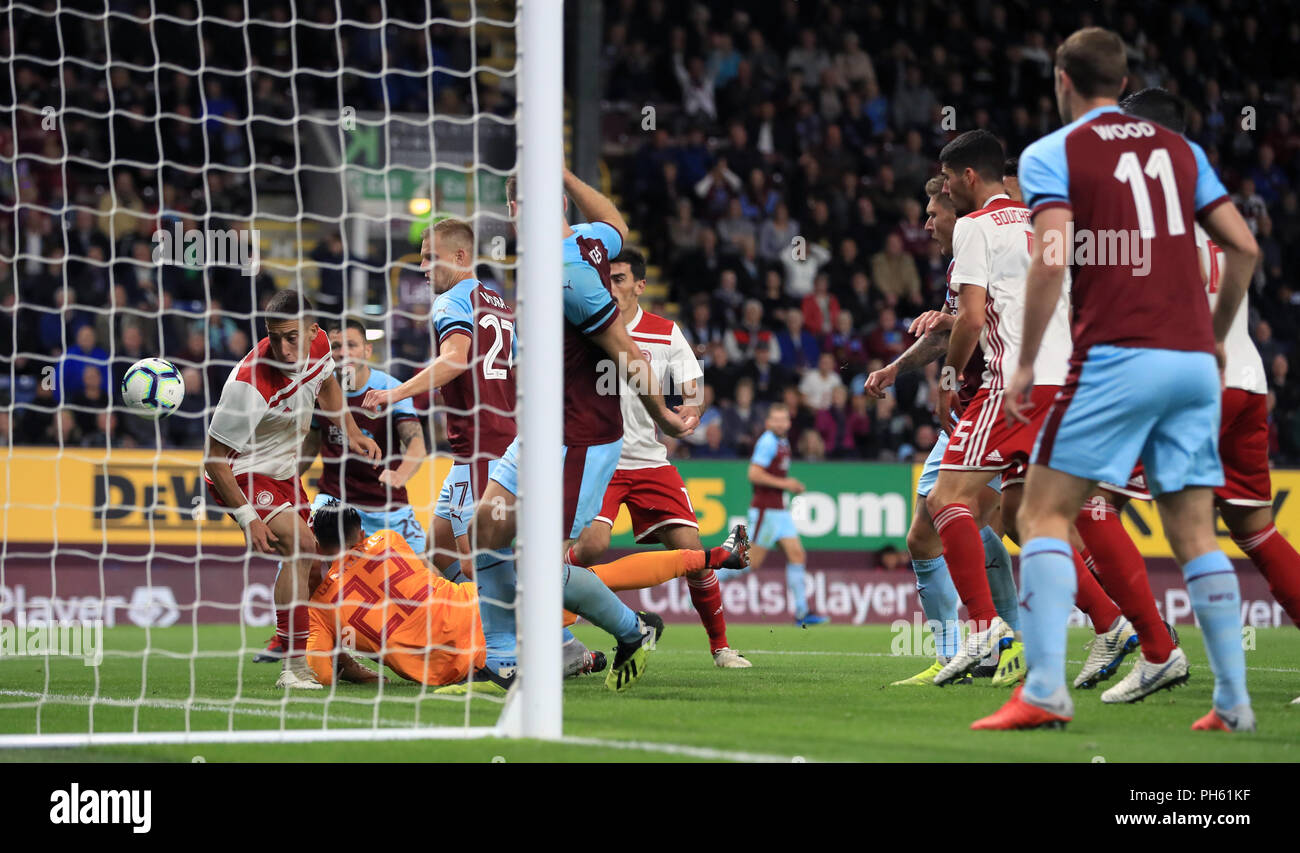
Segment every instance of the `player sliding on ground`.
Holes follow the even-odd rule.
[[[327,335],[310,317],[311,304],[295,290],[282,290],[272,297],[265,312],[268,334],[231,370],[211,419],[205,456],[205,481],[215,502],[228,509],[244,530],[249,547],[256,552],[279,555],[285,560],[273,590],[279,644],[286,650],[277,687],[317,689],[322,688],[304,658],[308,627],[308,576],[317,547],[308,524],[308,501],[299,476],[298,458],[314,410],[318,404],[323,416],[345,437],[349,448],[377,465],[382,455],[377,443],[362,432],[344,404],[343,392],[333,373],[334,364]]]
[[[606,490],[600,512],[569,551],[570,562],[584,567],[596,561],[609,546],[612,527],[622,506],[627,505],[637,543],[656,540],[669,549],[702,549],[698,524],[685,484],[676,468],[668,462],[667,449],[659,439],[655,423],[632,391],[624,388],[620,400],[625,432],[618,466]],[[646,261],[639,251],[625,248],[610,264],[611,290],[626,328],[662,386],[670,379],[685,402],[677,412],[697,416],[698,379],[704,374],[683,334],[675,322],[643,310],[638,301],[646,286]],[[706,631],[715,665],[722,668],[749,668],[751,663],[728,645],[721,590],[714,570],[690,573],[686,579],[691,600]]]
[[[486,663],[484,633],[478,617],[478,594],[474,582],[454,583],[427,567],[398,532],[384,529],[366,538],[358,513],[349,507],[331,505],[318,509],[313,516],[313,529],[322,561],[313,572],[308,646],[310,663],[321,684],[330,684],[336,673],[341,680],[362,683],[378,680],[378,674],[350,658],[349,649],[375,656],[404,679],[434,686],[457,684]],[[659,552],[651,562],[642,553],[590,568],[597,577],[615,589],[645,588],[707,567],[743,567],[747,560],[748,543],[743,526],[738,526],[728,541],[735,547]]]
[[[942,430],[926,460],[917,483],[917,498],[913,519],[907,535],[908,548],[917,580],[918,595],[927,623],[935,635],[936,661],[917,675],[895,682],[894,686],[935,686],[934,678],[957,652],[962,639],[958,611],[959,599],[945,561],[942,541],[935,529],[926,501],[933,489],[950,437]],[[971,508],[980,520],[988,581],[996,611],[1014,631],[1019,631],[1018,601],[1009,553],[1003,543],[1000,511],[1001,479],[992,478]],[[882,399],[900,374],[919,370],[946,353],[957,306],[956,292],[951,287],[952,261],[947,268],[948,289],[942,310],[925,312],[914,321],[909,331],[919,340],[892,363],[870,374],[865,385],[866,392]],[[955,211],[941,175],[933,177],[925,184],[927,220],[925,226],[944,254],[951,258]],[[970,682],[971,677],[992,677],[995,687],[1012,683],[1023,675],[1023,645],[1014,641],[1005,649],[999,649],[966,677],[955,679],[960,683]],[[982,349],[976,348],[964,369],[953,419],[957,419],[981,387],[985,366]]]
[[[1257,244],[1199,146],[1158,124],[1123,115],[1116,102],[1127,81],[1127,55],[1120,36],[1094,26],[1074,32],[1057,50],[1054,73],[1057,99],[1064,127],[1030,145],[1020,157],[1021,188],[1032,211],[1034,249],[1023,313],[1023,346],[1005,391],[1008,415],[1023,423],[1044,332],[1059,300],[1066,267],[1073,267],[1074,349],[1071,371],[1036,441],[1018,522],[1026,540],[1022,556],[1022,617],[1029,671],[1027,681],[997,713],[972,723],[974,729],[1013,729],[1066,724],[1074,713],[1065,681],[1066,625],[1075,590],[1069,533],[1080,506],[1098,481],[1124,482],[1140,458],[1176,560],[1181,564],[1215,677],[1213,708],[1192,726],[1196,730],[1251,731],[1256,727],[1246,683],[1238,583],[1229,558],[1218,548],[1213,521],[1213,489],[1225,484],[1217,449],[1223,345],[1259,255]],[[1193,226],[1198,219],[1225,254],[1219,298],[1212,317],[1199,272]],[[1103,259],[1076,251],[1075,234],[1093,244],[1126,242],[1133,250]]]
[[[691,434],[699,418],[679,415],[665,405],[656,379],[626,330],[610,292],[609,261],[620,252],[628,227],[613,202],[564,169],[564,189],[591,222],[563,227],[563,293],[565,324],[565,374],[562,515],[566,550],[596,516],[621,454],[623,423],[617,383],[610,394],[605,389],[610,370],[620,371],[638,387],[641,403],[659,428],[675,438]],[[499,688],[509,687],[517,666],[514,600],[516,581],[514,549],[519,442],[514,440],[494,468],[474,518],[482,551],[477,553],[474,577],[480,589],[480,606],[488,652],[481,674]],[[606,683],[612,690],[625,690],[644,674],[648,656],[664,626],[655,614],[633,612],[588,569],[564,562],[564,607],[611,633],[618,643]],[[508,205],[513,218],[519,214],[514,180],[507,181]],[[664,557],[662,553],[641,555],[651,559]]]

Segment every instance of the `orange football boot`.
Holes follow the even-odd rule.
[[[1191,730],[1198,731],[1220,731],[1232,733],[1245,732],[1254,732],[1256,727],[1253,713],[1243,713],[1241,717],[1234,720],[1230,715],[1227,720],[1216,711],[1213,707],[1210,712],[1192,724]]]
[[[1016,687],[1008,701],[996,713],[971,723],[971,730],[1010,730],[1044,728],[1062,728],[1073,718],[1056,714],[1041,708],[1022,699],[1023,684]]]

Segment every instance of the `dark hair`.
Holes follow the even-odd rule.
[[[362,336],[363,340],[367,340],[367,334],[368,330],[363,321],[356,317],[349,316],[342,324],[336,322],[331,325],[330,332],[343,331],[346,329],[352,329],[358,331]]]
[[[264,312],[266,322],[279,322],[299,318],[313,310],[312,304],[301,292],[294,288],[288,288],[276,291],[269,301]]]
[[[514,175],[510,175],[505,182],[505,191],[507,202],[517,202],[518,198],[518,194],[517,177]]]
[[[613,264],[620,263],[625,263],[630,266],[633,280],[637,282],[646,278],[646,260],[642,253],[633,248],[625,248],[609,263]]]
[[[1151,87],[1130,95],[1118,104],[1126,114],[1152,121],[1180,134],[1185,131],[1185,107],[1182,101],[1175,95],[1162,88]]]
[[[1086,98],[1105,97],[1117,98],[1122,93],[1128,69],[1127,53],[1122,39],[1115,32],[1099,27],[1089,27],[1075,31],[1056,49],[1055,64],[1067,74],[1079,95]]]
[[[1008,157],[1003,165],[1003,177],[1018,177],[1018,157]]]
[[[994,134],[986,130],[976,129],[964,133],[944,146],[939,157],[940,163],[949,166],[955,173],[961,173],[967,168],[972,168],[985,181],[1000,181],[1003,176],[1003,165],[1005,161],[1005,152],[1001,143]]]
[[[345,545],[361,528],[361,519],[356,509],[337,503],[331,503],[317,508],[312,515],[312,529],[321,552],[325,554],[335,554],[344,550]]]

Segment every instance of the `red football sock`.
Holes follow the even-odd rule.
[[[1073,554],[1077,581],[1076,604],[1092,621],[1095,633],[1099,634],[1107,631],[1118,617],[1122,615],[1120,609],[1107,596],[1089,569],[1079,551],[1073,549]]]
[[[723,648],[730,646],[726,634],[726,622],[720,585],[713,570],[709,569],[697,577],[687,575],[686,579],[692,603],[708,635],[711,653]]]
[[[946,560],[954,585],[972,620],[979,625],[985,625],[997,616],[987,579],[986,560],[980,533],[970,509],[963,504],[949,504],[934,515],[934,523],[942,542]]]
[[[300,657],[304,655],[307,644],[309,628],[309,609],[307,605],[296,605],[290,608],[277,608],[276,612],[277,620],[277,637],[285,649],[284,653],[286,657]]]
[[[1106,503],[1090,504],[1085,505],[1076,520],[1076,528],[1095,559],[1093,565],[1105,593],[1113,599],[1138,633],[1143,657],[1153,663],[1163,663],[1173,651],[1173,642],[1156,607],[1142,555],[1123,526],[1116,508]]]
[[[1274,524],[1270,523],[1266,528],[1243,538],[1233,537],[1234,541],[1251,560],[1268,582],[1270,591],[1294,623],[1300,628],[1300,556],[1285,538],[1278,533]]]

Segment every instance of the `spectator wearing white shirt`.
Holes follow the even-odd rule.
[[[806,373],[799,383],[799,390],[813,410],[821,410],[830,406],[834,389],[843,386],[843,381],[835,367],[834,357],[829,353],[823,353],[818,362],[817,370]]]

